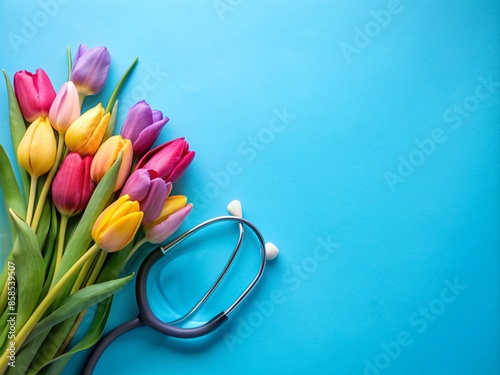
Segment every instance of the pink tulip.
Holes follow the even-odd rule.
[[[193,160],[195,155],[195,151],[189,151],[189,145],[183,138],[179,138],[159,146],[145,154],[140,160],[136,168],[150,169],[154,170],[167,182],[171,182],[173,183],[179,179]]]
[[[49,119],[51,124],[59,133],[64,134],[72,123],[80,116],[80,108],[78,92],[72,81],[63,83],[50,108],[49,115]]]
[[[76,215],[85,209],[90,199],[95,188],[95,184],[90,177],[90,170],[93,157],[89,155],[82,158],[78,153],[69,153],[66,157],[52,183],[52,198],[56,207],[61,214],[68,216]]]
[[[130,199],[139,202],[141,211],[145,214],[141,223],[147,224],[156,219],[161,214],[163,203],[164,203],[172,188],[172,183],[167,183],[162,179],[161,179],[158,173],[152,170],[141,169],[137,169],[128,178],[121,192],[122,196],[126,194],[129,195]]]
[[[155,220],[148,224],[144,225],[145,237],[148,241],[155,244],[164,242],[169,237],[178,229],[184,220],[192,210],[192,204],[187,204],[187,197],[179,195],[177,196],[171,196],[166,199],[160,214]]]
[[[45,72],[41,69],[37,69],[36,73],[34,74],[24,70],[18,71],[14,76],[14,86],[15,92],[23,117],[30,123],[39,117],[47,117],[51,106],[56,96],[55,91],[49,78]]]

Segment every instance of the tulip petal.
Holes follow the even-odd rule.
[[[156,219],[152,222],[146,225],[146,228],[150,228],[157,225],[168,218],[168,216],[181,209],[184,208],[187,202],[187,197],[182,195],[178,195],[174,196],[169,196],[165,201],[162,208],[161,212]]]
[[[169,117],[165,117],[165,118],[157,122],[152,124],[144,129],[137,137],[133,145],[134,153],[138,155],[144,154],[154,143],[157,139],[161,131],[165,125],[169,121]]]
[[[99,47],[91,48],[81,45],[75,58],[71,75],[71,79],[75,84],[79,92],[85,95],[94,95],[100,92],[103,88],[109,72],[110,64],[110,55],[106,47]]]
[[[110,113],[105,113],[104,109],[100,103],[84,113],[71,124],[67,130],[65,140],[66,144],[71,151],[80,153],[80,155],[94,155],[99,147],[106,131],[110,118]]]
[[[154,158],[153,158],[144,165],[144,168],[148,168],[156,170],[161,176],[169,176],[182,157],[183,152],[184,148],[184,141],[175,140],[171,143],[168,143],[169,147],[162,147],[152,150],[153,151],[158,150]]]
[[[115,221],[103,232],[99,236],[96,241],[102,249],[108,252],[115,252],[120,250],[132,241],[139,227],[144,214],[140,211],[131,213],[126,216],[122,217]]]
[[[34,83],[38,93],[38,103],[40,112],[40,116],[48,116],[49,111],[52,104],[56,96],[55,91],[49,78],[45,71],[41,69],[37,69],[36,73],[34,76]]]
[[[163,113],[161,111],[152,109],[152,116],[153,122],[156,122],[162,119],[163,119]]]
[[[84,169],[83,160],[78,153],[70,153],[64,160],[51,185],[53,201],[59,211],[63,214],[70,216],[77,212],[80,205],[80,192],[84,179],[84,175],[82,172]]]
[[[15,93],[19,103],[20,108],[24,118],[29,122],[33,122],[39,117],[45,117],[48,115],[50,107],[56,96],[55,91],[49,78],[45,72],[41,69],[37,69],[36,73],[34,74],[24,70],[18,71],[14,76],[14,83]]]
[[[93,239],[96,240],[96,239],[106,226],[113,215],[120,205],[129,200],[129,195],[125,195],[120,197],[114,202],[105,209],[99,216],[93,226],[91,233]]]
[[[175,182],[182,176],[193,160],[195,156],[195,152],[194,151],[190,151],[187,155],[184,156],[181,160],[176,166],[166,180],[167,181],[169,181],[173,183]]]
[[[61,87],[50,108],[49,115],[49,119],[52,126],[60,133],[65,133],[69,127],[80,115],[80,107],[77,89],[73,83],[70,81],[64,83]]]
[[[124,217],[132,213],[140,211],[140,206],[138,202],[136,201],[132,201],[128,200],[117,207],[117,208],[112,214],[109,218],[108,226],[111,226],[117,220],[122,217]]]
[[[81,56],[86,53],[88,49],[89,49],[87,45],[83,44],[80,44],[78,49],[73,60],[73,65],[76,65]]]
[[[143,100],[142,100],[130,108],[122,128],[121,134],[125,138],[135,141],[141,132],[148,126],[153,123],[152,111],[149,105]]]
[[[157,244],[163,242],[175,232],[180,226],[192,209],[192,205],[190,204],[185,206],[185,207],[169,216],[166,220],[154,226],[150,227],[149,226],[150,230],[146,229],[146,237],[149,242]]]
[[[56,142],[54,132],[47,118],[40,117],[29,126],[18,147],[17,154],[19,163],[27,170],[30,175],[38,177],[48,172],[51,168],[55,160],[56,154]]]
[[[146,224],[156,219],[160,214],[162,210],[162,206],[167,197],[169,192],[169,188],[165,182],[160,177],[151,181],[150,189],[145,199],[140,202],[141,211],[145,212],[144,213],[143,224]]]
[[[121,195],[128,194],[132,200],[142,201],[146,196],[149,190],[151,180],[149,170],[143,169],[137,169],[130,175],[122,189]]]

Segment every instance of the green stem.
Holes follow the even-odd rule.
[[[79,92],[79,100],[80,108],[82,108],[84,102],[86,97],[86,94],[82,93]]]
[[[94,244],[68,271],[48,293],[46,297],[42,301],[16,336],[14,340],[17,352],[21,348],[24,342],[33,329],[45,312],[65,286],[66,284],[90,257],[96,254],[96,253],[100,248],[98,244]],[[0,373],[4,373],[7,367],[8,363],[9,350],[6,350],[0,360]]]
[[[70,343],[77,331],[88,309],[84,309],[86,310],[81,311],[78,316],[71,330],[68,334],[57,353],[56,352],[56,357],[57,357],[65,353]]]
[[[93,256],[85,263],[80,272],[71,290],[70,294],[72,294],[79,290],[84,281],[93,262],[94,258],[94,256]]]
[[[96,264],[86,284],[86,286],[88,286],[93,285],[99,274],[101,270],[107,255],[107,252],[103,250],[102,249]]]
[[[66,350],[79,327],[87,310],[86,308],[85,310],[81,311],[78,316],[71,330],[61,346],[59,350],[57,355],[63,354]],[[97,278],[107,256],[107,252],[102,250],[92,272],[87,282],[86,281],[86,286],[94,285],[93,284]],[[85,264],[85,266],[92,263],[90,260]],[[77,290],[70,292],[73,293]],[[83,268],[81,274],[83,273]],[[77,284],[75,281],[75,285]]]
[[[141,246],[145,243],[148,242],[146,238],[144,237],[136,243],[131,251],[127,257],[125,261],[126,264],[128,261],[138,249]]]
[[[58,234],[58,240],[56,254],[56,258],[54,274],[56,273],[59,267],[62,258],[64,246],[66,230],[68,221],[69,220],[69,216],[65,215],[62,214],[61,216],[59,233]]]
[[[67,50],[67,54],[68,70],[68,81],[72,80],[71,79],[72,65],[72,59],[70,47],[68,46]]]
[[[138,56],[129,67],[120,80],[117,84],[109,100],[106,108],[106,112],[110,112],[116,100],[116,98],[121,88],[128,76],[131,72],[137,63],[138,61]]]
[[[53,165],[48,174],[41,192],[37,206],[35,212],[31,226],[36,233],[40,220],[45,202],[47,196],[51,186],[51,184],[58,168],[60,162],[64,147],[64,134],[59,133],[57,148],[56,157]]]
[[[26,222],[29,226],[30,225],[33,217],[33,212],[36,194],[36,192],[38,177],[36,176],[31,176],[30,190],[26,218]]]

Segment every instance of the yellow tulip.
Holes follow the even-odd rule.
[[[33,177],[38,177],[48,172],[53,165],[56,157],[56,141],[53,129],[49,122],[48,118],[44,117],[39,117],[29,126],[18,147],[17,152],[17,158],[22,167]]]
[[[130,201],[128,195],[124,195],[109,206],[103,211],[96,221],[92,229],[91,234],[93,239],[101,248],[107,252],[115,252],[120,250],[132,241],[141,223],[144,214],[140,211],[140,207],[138,201]]]
[[[101,104],[99,104],[87,111],[75,120],[69,127],[66,133],[65,140],[67,146],[71,152],[78,152],[82,157],[86,155],[94,155],[97,151],[102,141],[107,129],[110,119],[110,113],[105,113],[105,111]]]
[[[118,158],[121,152],[123,152],[121,163],[114,191],[119,190],[124,185],[131,168],[133,156],[133,149],[132,142],[128,139],[124,139],[119,135],[115,135],[106,140],[99,148],[93,159],[90,174],[92,179],[95,183],[99,183],[100,181]]]

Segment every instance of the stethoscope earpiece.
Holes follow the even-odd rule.
[[[230,214],[236,217],[240,217],[241,218],[243,217],[242,208],[241,202],[238,200],[233,200],[227,205],[227,209]],[[273,243],[269,242],[268,241],[265,245],[265,252],[266,260],[272,260],[276,258],[279,252],[279,250]]]

